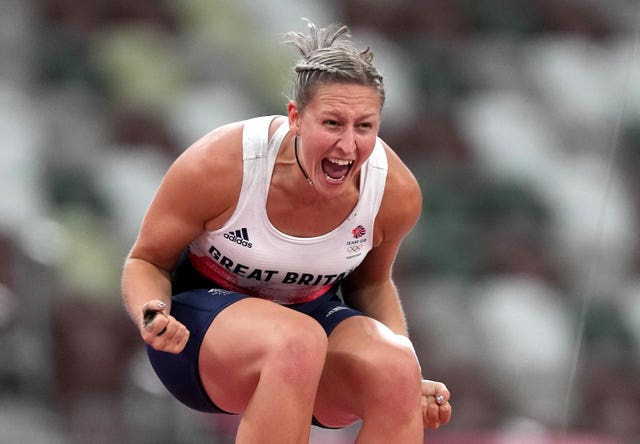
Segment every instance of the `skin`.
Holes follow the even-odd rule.
[[[424,427],[436,428],[450,421],[449,390],[441,383],[421,379],[421,369],[409,338],[404,313],[390,272],[401,242],[420,216],[421,194],[415,178],[392,150],[385,145],[389,166],[385,192],[374,228],[373,250],[343,284],[347,303],[367,315],[345,319],[327,338],[322,328],[307,316],[263,299],[247,298],[228,307],[215,318],[203,340],[199,365],[204,388],[217,405],[226,411],[243,413],[235,442],[308,443],[312,414],[326,426],[343,426],[363,419],[357,443],[423,443]],[[186,245],[203,231],[220,228],[234,211],[242,181],[242,121],[214,130],[185,151],[169,169],[147,212],[138,237],[126,261],[122,281],[124,302],[144,341],[156,349],[179,354],[189,336],[187,328],[170,315],[171,293],[169,274]],[[284,140],[276,160],[267,203],[267,213],[274,227],[288,234],[301,237],[317,236],[338,227],[357,203],[360,169],[373,150],[380,125],[380,99],[374,87],[350,84],[321,85],[303,111],[290,101],[286,116],[275,119],[270,128],[271,134],[287,120],[291,130]],[[324,158],[352,162],[349,172],[339,181],[327,179],[322,166]],[[310,186],[296,163],[293,148],[294,134],[298,135],[300,162],[314,183]],[[149,326],[142,326],[143,311],[148,308],[160,312]],[[439,405],[436,396],[443,397]]]

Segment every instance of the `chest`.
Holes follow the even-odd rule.
[[[320,236],[335,229],[351,216],[353,216],[358,200],[358,192],[336,199],[331,199],[324,201],[308,201],[291,199],[286,191],[278,188],[272,188],[269,193],[266,205],[266,214],[271,224],[281,232],[298,237],[313,237]]]

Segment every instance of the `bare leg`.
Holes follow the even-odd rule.
[[[407,340],[396,335],[380,323],[365,317],[352,317],[342,322],[331,334],[324,371],[319,386],[316,401],[315,413],[320,422],[329,426],[342,426],[361,418],[363,422],[356,442],[369,444],[397,442],[409,444],[423,443],[424,435],[421,408],[421,372],[414,353]]]
[[[250,298],[237,302],[224,310],[218,315],[205,335],[200,354],[200,373],[205,388],[211,398],[220,408],[232,412],[243,412],[236,439],[236,443],[258,443],[299,444],[308,442],[315,395],[326,355],[327,339],[323,329],[312,318],[270,302]]]

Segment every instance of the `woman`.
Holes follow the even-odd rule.
[[[268,116],[230,124],[210,132],[183,153],[168,170],[150,206],[124,268],[122,285],[126,306],[148,348],[150,360],[160,379],[177,399],[199,411],[242,414],[236,442],[308,443],[311,423],[336,429],[362,419],[358,443],[423,443],[424,427],[435,428],[450,421],[449,393],[444,384],[423,380],[390,271],[401,241],[418,220],[422,198],[415,178],[392,150],[377,137],[385,95],[382,78],[371,63],[372,52],[357,50],[346,37],[347,27],[334,25],[320,30],[309,23],[309,34],[288,33],[288,41],[303,54],[296,66],[292,98],[287,107],[287,116]]]

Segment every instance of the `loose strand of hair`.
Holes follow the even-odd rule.
[[[350,36],[348,27],[341,24],[333,24],[324,28],[319,28],[312,22],[307,19],[303,19],[307,22],[308,34],[297,32],[290,32],[284,35],[284,42],[296,48],[302,56],[306,58],[315,51],[333,46],[339,38]]]

